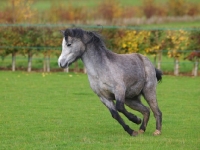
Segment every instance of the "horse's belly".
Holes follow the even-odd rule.
[[[139,83],[141,84],[137,84],[128,88],[127,89],[125,95],[126,98],[129,99],[134,98],[136,96],[140,95],[143,88],[143,83]]]
[[[106,83],[108,82],[103,82],[100,80],[96,78],[90,78],[89,83],[90,81],[90,86],[94,92],[95,93],[100,97],[103,97],[107,99],[114,100],[114,96],[115,97],[113,93],[113,89],[112,86],[108,86],[110,85]]]

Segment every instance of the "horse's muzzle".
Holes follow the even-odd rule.
[[[60,62],[59,64],[60,69],[61,68],[65,68],[68,67],[68,63],[67,63],[64,65],[63,66]]]

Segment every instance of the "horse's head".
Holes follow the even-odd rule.
[[[61,31],[64,37],[62,43],[62,52],[58,60],[58,64],[61,68],[65,68],[67,67],[81,57],[84,52],[86,48],[86,45],[83,39],[84,35],[84,31],[80,29],[66,29],[65,31]]]

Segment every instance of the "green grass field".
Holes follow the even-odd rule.
[[[169,150],[196,150],[200,149],[200,132],[199,127],[200,101],[200,78],[164,76],[162,83],[158,85],[157,92],[159,106],[163,113],[163,128],[162,135],[157,137],[151,135],[155,129],[155,121],[152,112],[146,133],[137,137],[130,137],[122,128],[111,116],[109,112],[90,88],[85,74],[49,73],[51,74],[18,72],[0,71],[0,149],[7,150],[17,150],[40,149],[44,150],[57,149],[82,149],[92,149],[96,150],[101,149],[107,149],[126,150],[128,149]],[[123,117],[125,120],[133,129],[137,130],[140,127],[132,123]],[[141,117],[143,117],[137,112],[131,111]]]

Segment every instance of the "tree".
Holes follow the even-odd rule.
[[[189,32],[182,30],[175,31],[171,30],[170,30],[168,31],[167,32],[167,36],[166,40],[167,44],[168,54],[169,57],[173,57],[174,59],[174,75],[178,76],[179,74],[179,60],[181,55],[183,54],[184,50],[187,50],[188,49],[189,41]]]
[[[158,59],[157,68],[160,69],[161,69],[161,63],[162,55],[162,51],[164,47],[164,39],[165,35],[163,31],[159,30],[152,30],[150,33],[150,35],[148,39],[148,46],[145,50],[146,53],[149,54],[154,55],[154,63],[156,66],[156,61],[158,55]]]

